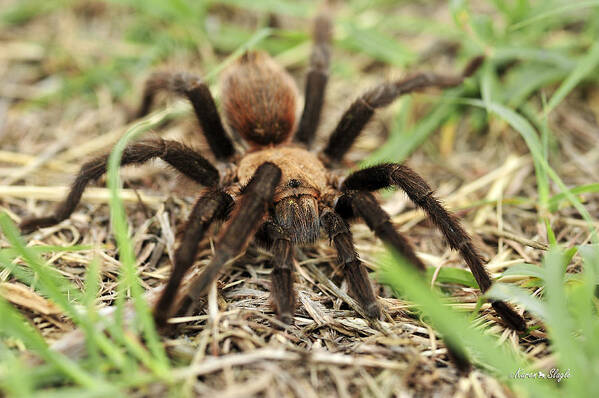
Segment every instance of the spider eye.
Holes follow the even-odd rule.
[[[290,179],[288,182],[288,186],[291,188],[296,188],[301,186],[301,181],[300,181],[296,179]]]

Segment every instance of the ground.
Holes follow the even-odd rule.
[[[309,50],[310,17],[319,9],[315,3],[297,6],[284,2],[270,12],[258,5],[241,9],[235,0],[190,8],[202,13],[195,28],[181,11],[158,3],[145,6],[96,1],[52,2],[34,12],[41,2],[28,2],[30,8],[5,0],[0,43],[0,207],[16,224],[29,215],[47,215],[63,196],[79,165],[91,156],[108,151],[127,130],[130,111],[137,105],[145,77],[154,69],[175,69],[209,73],[258,29],[269,24],[278,28],[261,45],[291,72],[302,91]],[[375,281],[383,246],[363,224],[351,226],[361,259],[372,273],[385,315],[380,323],[369,323],[353,310],[334,249],[324,237],[315,246],[298,251],[296,288],[299,302],[293,327],[278,323],[269,302],[269,253],[254,246],[219,278],[216,288],[191,316],[171,320],[175,326],[162,340],[173,363],[169,384],[138,363],[140,380],[114,382],[134,396],[160,396],[168,389],[189,395],[250,396],[514,396],[508,386],[478,366],[466,377],[456,370],[441,339],[409,303]],[[490,5],[476,3],[469,12],[452,14],[443,2],[395,5],[380,1],[371,9],[356,1],[349,4],[335,4],[335,45],[333,66],[317,146],[321,146],[352,98],[381,81],[424,69],[446,74],[459,71],[480,46],[496,64],[490,81],[485,68],[454,95],[475,99],[492,86],[509,105],[549,132],[545,149],[555,172],[568,187],[591,186],[580,198],[594,221],[599,217],[596,183],[599,172],[599,98],[596,74],[570,92],[541,123],[535,118],[590,44],[584,16],[577,14],[549,27],[548,37],[522,38],[523,45],[555,49],[555,64],[572,62],[523,94],[516,79],[533,80],[534,69],[511,74],[509,69],[531,60],[510,59],[507,43],[486,48],[477,27],[484,18],[505,22],[506,16]],[[408,164],[426,178],[444,204],[459,216],[485,257],[494,278],[519,263],[539,264],[548,246],[546,219],[559,243],[567,247],[589,243],[587,224],[573,207],[555,199],[549,209],[539,206],[541,191],[530,147],[502,118],[488,117],[482,109],[461,104],[435,90],[400,101],[378,113],[349,155],[348,171],[361,161],[402,160],[409,153]],[[124,202],[139,273],[148,301],[169,276],[178,235],[200,189],[158,161],[122,172]],[[89,263],[98,260],[101,282],[95,304],[104,311],[114,305],[120,263],[109,215],[109,195],[103,179],[88,190],[71,219],[25,237],[28,246],[85,246],[79,250],[45,253],[46,262],[77,286],[83,288]],[[379,194],[396,227],[409,237],[431,272],[442,267],[466,269],[463,260],[400,191]],[[18,308],[50,345],[75,339],[76,326],[66,312],[34,288],[25,286],[3,265],[1,295]],[[523,353],[541,369],[556,363],[542,323],[526,312],[529,332],[520,335],[506,328],[487,304],[483,304],[476,326]],[[156,106],[176,115],[146,134],[181,140],[201,150],[206,149],[190,108],[167,96]],[[449,307],[470,313],[477,308],[479,290],[440,274],[435,283],[451,299]],[[500,280],[526,286],[532,295],[541,292],[530,276],[510,275]],[[212,258],[213,238],[202,242],[195,273]],[[35,386],[51,389],[71,386],[73,381],[40,379]],[[15,354],[26,356],[24,344],[12,336],[3,343]],[[395,28],[395,19],[414,22],[414,27]],[[577,256],[568,268],[572,273],[581,267]],[[561,190],[548,183],[548,198]],[[218,98],[218,78],[210,86]],[[11,246],[2,234],[0,248]]]

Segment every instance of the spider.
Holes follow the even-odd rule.
[[[481,65],[482,57],[474,58],[459,77],[422,73],[400,80],[383,83],[367,91],[356,99],[343,114],[323,150],[315,152],[312,147],[322,110],[330,63],[332,24],[328,13],[324,12],[314,20],[313,45],[305,88],[305,102],[299,123],[295,122],[298,91],[290,75],[263,52],[247,52],[222,73],[222,99],[223,123],[209,88],[200,77],[185,73],[154,73],[147,81],[137,116],[141,117],[149,113],[156,92],[167,91],[188,97],[202,130],[217,163],[228,165],[229,173],[223,173],[197,151],[176,141],[161,139],[142,140],[127,146],[122,157],[121,165],[140,164],[159,157],[185,176],[206,187],[193,206],[175,254],[173,271],[154,309],[155,322],[161,326],[185,304],[201,298],[226,265],[245,250],[254,238],[266,242],[272,252],[272,298],[277,315],[283,322],[292,323],[296,304],[293,282],[293,247],[313,244],[324,230],[335,248],[347,279],[350,292],[370,318],[380,317],[380,309],[366,270],[357,255],[348,225],[352,219],[362,219],[377,237],[395,249],[422,271],[425,267],[410,244],[395,228],[371,192],[393,186],[401,188],[417,206],[425,211],[453,249],[460,252],[483,292],[490,288],[492,282],[470,237],[457,218],[442,206],[425,180],[404,164],[384,163],[353,172],[341,180],[334,171],[377,109],[388,105],[401,95],[431,87],[447,88],[459,85]],[[75,179],[67,196],[51,216],[27,219],[20,224],[23,233],[54,225],[68,218],[75,209],[87,184],[101,177],[106,171],[108,155],[104,155],[83,165]],[[183,295],[178,292],[185,273],[194,263],[199,243],[212,223],[220,220],[226,222],[216,239],[215,256],[202,272],[193,278]],[[525,330],[525,320],[503,301],[493,301],[492,306],[508,325],[515,330]],[[234,134],[246,141],[248,149],[242,154],[233,143]]]

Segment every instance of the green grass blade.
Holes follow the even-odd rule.
[[[588,224],[589,229],[592,233],[594,241],[597,241],[596,230],[593,224],[593,219],[586,209],[574,195],[569,190],[558,175],[548,163],[543,156],[543,151],[541,143],[534,129],[526,119],[516,112],[502,105],[495,103],[486,104],[482,101],[478,100],[466,100],[464,101],[475,106],[486,107],[488,111],[497,115],[504,120],[515,130],[519,133],[525,141],[533,157],[540,167],[542,167],[548,175],[558,186]]]
[[[116,365],[120,365],[121,369],[126,369],[122,355],[117,347],[113,345],[105,335],[96,331],[93,318],[89,312],[85,313],[78,310],[71,301],[85,303],[86,299],[77,288],[52,269],[43,264],[41,260],[31,248],[25,246],[16,227],[5,213],[0,213],[0,227],[16,252],[24,258],[39,280],[42,292],[53,301],[73,319],[75,323],[83,329],[86,335],[86,344],[100,348]],[[4,253],[0,253],[0,262],[23,282],[28,282],[30,279],[29,275],[23,272],[13,272],[20,268],[15,267],[9,268],[11,260]]]
[[[544,115],[548,115],[581,81],[593,72],[596,72],[597,67],[599,64],[599,40],[596,40],[595,42],[588,52],[578,63],[574,69],[563,82],[551,98],[547,106],[544,110]]]
[[[35,18],[45,14],[48,14],[64,6],[65,1],[51,0],[53,1],[41,0],[30,0],[28,1],[21,1],[13,3],[15,5],[5,4],[1,13],[0,14],[0,23],[3,25],[19,25],[24,24]]]
[[[512,32],[527,26],[537,23],[542,20],[545,19],[562,15],[567,12],[583,8],[595,7],[599,6],[599,1],[595,0],[591,0],[587,1],[578,1],[566,4],[562,6],[556,7],[550,7],[545,11],[537,14],[530,18],[528,18],[512,25],[508,29]]]
[[[570,294],[570,308],[576,323],[579,327],[584,338],[585,353],[588,358],[594,358],[597,363],[599,360],[599,342],[595,341],[591,336],[596,336],[599,329],[599,318],[594,306],[595,292],[599,283],[599,247],[591,245],[579,246],[579,252],[584,261],[584,267],[582,273],[576,275],[581,277],[581,283],[575,285]],[[590,365],[595,369],[595,380],[599,373],[599,368],[593,364],[591,359]]]
[[[404,67],[414,62],[417,58],[415,54],[395,39],[386,35],[376,28],[363,28],[359,27],[354,23],[345,23],[343,27],[348,36],[339,43],[349,49],[361,53],[369,54],[372,58],[400,67]]]
[[[547,314],[547,329],[556,350],[560,353],[559,360],[560,365],[573,371],[576,378],[583,380],[588,380],[592,371],[585,357],[584,348],[575,336],[576,329],[571,315],[568,311],[566,293],[564,287],[564,271],[569,259],[563,251],[553,246],[543,260],[546,278],[546,295],[547,305],[550,310]],[[589,396],[588,384],[583,382],[565,383],[570,389],[567,396]]]
[[[469,351],[484,364],[491,368],[492,372],[500,379],[537,396],[558,397],[558,393],[551,389],[549,382],[542,380],[537,380],[533,383],[526,379],[510,378],[518,369],[529,370],[529,365],[523,359],[504,344],[500,345],[498,340],[473,328],[464,316],[453,311],[442,303],[441,299],[436,292],[430,290],[420,274],[397,253],[389,253],[382,258],[379,274],[379,279],[382,283],[389,284],[393,289],[401,291],[419,306],[420,310],[429,318],[434,328],[452,345],[463,351]]]
[[[426,116],[410,129],[396,132],[392,132],[394,138],[372,154],[365,160],[360,163],[361,167],[386,161],[395,162],[402,162],[415,150],[440,126],[455,112],[457,106],[450,103],[440,103]]]
[[[98,319],[95,303],[99,290],[100,281],[99,258],[95,258],[89,263],[85,279],[85,291],[83,299],[83,304],[86,309],[86,314],[92,324],[96,323]],[[97,343],[95,339],[86,339],[87,352],[88,352],[92,362],[100,363],[100,357]],[[91,330],[90,333],[95,333],[95,330]]]
[[[575,187],[568,190],[572,195],[579,195],[587,193],[599,193],[599,183],[592,183],[590,184],[586,184]],[[561,202],[567,200],[567,196],[565,192],[561,192],[561,193],[554,195],[549,199],[548,204],[549,210],[553,212],[557,211]]]
[[[0,314],[2,321],[0,324],[0,329],[6,333],[21,340],[32,350],[39,355],[46,361],[56,366],[63,374],[76,383],[90,389],[98,389],[102,387],[105,391],[111,389],[109,384],[105,384],[99,379],[90,375],[75,363],[57,352],[51,351],[44,340],[27,322],[19,313],[2,298],[0,298]]]
[[[79,312],[73,305],[68,296],[80,300],[81,295],[79,290],[46,265],[43,262],[36,253],[26,247],[25,243],[19,233],[17,228],[6,213],[0,213],[0,227],[11,245],[33,270],[39,279],[41,289],[43,289],[44,293],[55,302],[74,319],[79,322],[82,320]]]
[[[128,235],[128,226],[123,203],[119,195],[121,183],[119,173],[122,154],[129,141],[137,137],[151,128],[157,125],[170,113],[170,108],[153,114],[132,126],[118,142],[114,147],[108,159],[107,176],[107,184],[110,191],[110,208],[111,222],[119,250],[119,258],[122,265],[122,271],[118,291],[118,299],[117,304],[120,310],[116,318],[121,319],[126,291],[130,289],[137,317],[149,347],[156,361],[151,367],[158,371],[163,376],[168,375],[169,362],[155,327],[149,307],[143,298],[143,291],[137,277],[135,265],[135,257],[132,243]]]
[[[537,316],[543,320],[547,319],[547,313],[551,310],[542,301],[532,295],[526,290],[518,287],[512,284],[500,283],[494,283],[491,287],[484,295],[488,297],[497,300],[512,301],[521,305],[529,312]]]
[[[66,247],[51,245],[41,245],[39,246],[28,246],[28,250],[32,253],[38,256],[42,254],[50,253],[65,252],[77,252],[81,251],[90,250],[92,247],[88,245],[82,245],[64,246]],[[11,258],[17,257],[19,254],[15,248],[10,247],[6,248],[0,249],[0,253],[1,253]]]
[[[538,266],[531,264],[521,263],[523,264],[516,264],[511,266],[502,273],[501,277],[518,275],[525,276],[533,277],[541,279],[545,279],[544,269]]]
[[[299,17],[308,17],[312,8],[307,2],[298,2],[287,0],[254,0],[250,1],[238,0],[219,0],[220,3],[227,4],[241,8],[277,14],[289,15]]]
[[[0,391],[8,397],[27,397],[32,395],[34,390],[34,380],[29,373],[25,364],[9,350],[1,339],[0,342]]]
[[[441,267],[436,277],[436,283],[445,283],[458,284],[474,288],[478,288],[478,285],[471,272],[467,270],[459,268],[449,267]],[[431,280],[433,275],[436,270],[436,267],[428,267],[426,270],[427,280]]]
[[[534,63],[516,68],[512,71],[508,75],[503,83],[504,87],[503,93],[503,97],[501,102],[514,109],[518,108],[531,96],[539,90],[550,85],[557,83],[563,80],[570,70],[558,68],[554,66],[541,65]]]
[[[493,49],[493,60],[498,63],[516,61],[524,61],[545,63],[551,66],[556,67],[562,70],[570,70],[576,67],[576,63],[569,54],[562,51],[555,50],[521,46],[500,46]]]

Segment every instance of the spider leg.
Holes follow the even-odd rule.
[[[439,201],[434,196],[433,191],[423,178],[407,166],[400,164],[383,164],[357,171],[348,176],[342,185],[342,191],[371,191],[395,185],[399,186],[417,206],[426,212],[434,224],[440,229],[452,249],[459,251],[473,274],[482,292],[487,291],[492,283],[491,279],[485,268],[481,257],[468,234],[463,228],[457,218],[443,207]],[[492,305],[500,316],[514,329],[521,331],[526,329],[526,324],[523,318],[502,301],[493,301]]]
[[[294,140],[304,144],[309,148],[315,136],[319,122],[323,104],[328,77],[330,61],[332,29],[330,17],[327,13],[322,13],[315,20],[313,34],[314,45],[310,59],[310,68],[306,78],[305,93],[305,102],[303,111]]]
[[[429,73],[420,73],[408,78],[392,82],[384,83],[369,90],[352,103],[348,110],[344,113],[330,137],[324,153],[331,161],[339,163],[373,115],[376,109],[389,105],[397,98],[402,95],[430,87],[448,88],[460,85],[464,80],[475,72],[483,61],[483,57],[477,57],[470,62],[460,76],[448,76]]]
[[[219,173],[209,161],[190,148],[178,142],[169,140],[155,139],[134,143],[125,148],[121,161],[121,165],[142,164],[154,158],[161,158],[184,175],[205,186],[215,186],[219,181]],[[54,225],[68,218],[76,208],[88,183],[98,179],[106,172],[108,155],[104,155],[84,164],[76,177],[66,198],[57,207],[53,215],[45,217],[25,219],[20,225],[21,230],[25,233],[31,232],[35,229]]]
[[[292,324],[296,306],[296,301],[295,292],[293,284],[294,280],[293,273],[293,247],[290,239],[281,226],[269,222],[264,225],[271,244],[271,251],[273,255],[271,262],[273,268],[271,276],[272,280],[271,293],[275,310],[280,320],[287,324]]]
[[[228,158],[234,154],[235,150],[231,141],[223,127],[222,121],[211,93],[208,86],[197,76],[186,73],[156,72],[150,76],[146,82],[141,104],[135,117],[139,118],[144,116],[149,113],[154,98],[156,93],[162,90],[170,91],[181,95],[185,95],[193,106],[196,116],[209,145],[216,158],[220,160]]]
[[[335,210],[345,218],[352,218],[355,214],[363,219],[372,231],[382,240],[400,253],[413,265],[421,271],[425,271],[426,267],[416,255],[412,245],[395,229],[391,223],[389,215],[382,209],[372,194],[362,191],[358,191],[350,194],[348,193],[340,197]],[[461,372],[468,373],[471,366],[467,354],[453,346],[450,341],[445,340],[449,358],[453,361]]]
[[[352,235],[346,223],[339,215],[329,208],[325,208],[322,213],[321,218],[321,224],[329,236],[330,240],[333,242],[338,253],[338,260],[344,267],[352,296],[361,304],[367,315],[373,318],[378,318],[380,314],[380,310],[370,281],[366,269],[358,258],[354,247]]]
[[[187,296],[193,300],[203,296],[211,282],[215,280],[220,270],[231,260],[243,252],[261,224],[262,220],[267,213],[268,206],[272,201],[274,190],[281,177],[281,169],[272,163],[266,162],[259,167],[243,192],[241,200],[230,221],[219,236],[215,251],[215,256],[202,273],[193,279],[187,292]]]
[[[198,249],[198,245],[211,223],[216,219],[224,219],[228,213],[233,203],[231,196],[220,190],[215,190],[206,193],[198,199],[193,208],[185,226],[183,237],[175,253],[173,270],[169,279],[154,309],[154,317],[158,326],[164,326],[169,316],[171,306],[174,300],[183,277],[189,268],[193,265]]]
[[[411,264],[423,271],[427,268],[417,256],[412,246],[407,239],[398,232],[391,223],[389,215],[383,210],[376,200],[373,195],[368,192],[356,192],[351,194],[345,194],[339,198],[337,206],[335,210],[345,218],[350,218],[355,214],[363,219],[376,236],[391,246],[405,257]]]

